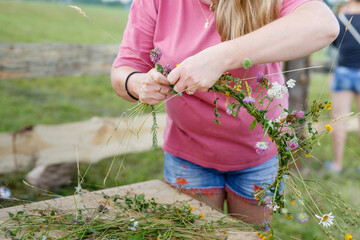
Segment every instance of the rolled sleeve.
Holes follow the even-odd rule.
[[[150,50],[154,48],[153,42],[156,23],[157,13],[155,4],[155,0],[134,0],[129,13],[127,25],[123,35],[123,38],[119,48],[118,54],[113,63],[113,67],[128,66],[132,67],[142,72],[146,72],[150,70],[152,65],[149,56]]]
[[[282,7],[280,13],[280,17],[286,16],[287,15],[294,11],[295,9],[304,3],[312,1],[317,1],[324,2],[321,0],[283,0]]]

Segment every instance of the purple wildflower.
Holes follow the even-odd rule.
[[[309,217],[307,213],[305,212],[300,212],[302,213],[298,213],[296,217],[297,221],[301,222],[299,223],[304,223],[308,221]]]
[[[75,218],[71,221],[74,223],[78,224],[79,222],[80,221],[76,218]]]
[[[272,198],[270,196],[266,196],[265,198],[265,202],[267,205],[271,203],[272,203]]]
[[[293,114],[299,119],[304,117],[304,115],[305,115],[303,111],[294,110]]]
[[[254,104],[256,101],[254,98],[250,97],[245,97],[243,101],[250,104]]]
[[[265,87],[269,86],[270,82],[267,76],[265,76],[263,72],[259,72],[256,77],[257,84],[261,86]]]
[[[101,213],[106,213],[110,210],[105,206],[106,205],[100,204],[98,208],[98,212]]]
[[[86,221],[88,222],[92,220],[92,218],[90,217],[86,217]]]
[[[255,145],[256,151],[256,153],[259,154],[263,154],[269,147],[267,142],[257,142],[256,147]]]
[[[260,84],[261,79],[266,76],[264,74],[263,72],[259,72],[256,77],[257,84],[258,82]]]
[[[151,50],[150,53],[150,60],[153,62],[151,63],[157,64],[159,62],[162,55],[162,52],[160,48],[156,47],[156,48]]]
[[[264,219],[262,223],[262,227],[263,231],[266,231],[270,228],[269,227],[268,223],[266,219]]]
[[[167,64],[167,65],[163,67],[163,74],[166,78],[168,75],[173,69],[171,65]]]
[[[297,138],[293,138],[293,139],[287,142],[288,145],[290,149],[294,149],[298,148],[298,142]]]

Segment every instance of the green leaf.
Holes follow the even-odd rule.
[[[140,233],[129,237],[128,240],[143,240],[144,238],[142,233]]]
[[[174,89],[174,85],[170,84],[170,86],[172,89],[170,95],[177,94],[177,93]]]
[[[255,119],[251,124],[251,131],[252,129],[253,131],[256,126],[257,121]]]
[[[302,118],[297,121],[299,122],[297,123],[302,124],[306,122],[306,119],[304,118]]]
[[[294,106],[292,106],[289,112],[292,113],[294,110]]]
[[[13,216],[15,215],[9,212],[8,213],[9,217],[11,218],[15,217]]]
[[[163,74],[163,68],[160,64],[156,64],[156,66],[155,66],[157,71]]]

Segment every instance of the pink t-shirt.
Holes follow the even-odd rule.
[[[226,171],[239,170],[259,165],[277,154],[277,146],[266,138],[269,143],[270,149],[260,155],[256,153],[255,148],[256,143],[263,140],[264,132],[262,128],[257,125],[253,131],[250,126],[254,118],[247,113],[242,107],[237,118],[226,114],[226,97],[218,93],[197,91],[194,95],[190,96],[184,93],[182,97],[175,97],[166,102],[167,119],[164,137],[164,151],[205,167]],[[221,39],[216,29],[213,14],[210,10],[208,5],[198,0],[134,0],[129,16],[128,22],[118,54],[113,64],[114,67],[125,66],[130,66],[142,72],[148,72],[151,68],[138,58],[140,57],[151,65],[149,54],[151,49],[158,47],[164,52],[159,63],[163,65],[169,64],[174,67],[188,57],[193,55],[206,48],[220,43]],[[260,71],[265,74],[282,73],[281,63],[271,63],[252,66],[245,77],[255,77]],[[300,5],[311,0],[283,0],[280,17],[287,15]],[[214,121],[214,100],[219,97],[218,106],[221,115],[219,127]],[[281,100],[275,99],[269,109],[279,104],[286,108],[288,107],[288,98],[286,94]],[[277,107],[267,114],[267,118],[277,118],[282,111],[281,107]],[[283,74],[271,75],[271,80],[284,84]],[[248,80],[249,84],[253,90],[252,98],[257,96],[256,87],[256,80]],[[231,72],[234,77],[244,77],[243,69],[238,69]],[[205,19],[204,13],[210,22],[209,27],[204,29]],[[263,105],[267,107],[267,102]]]

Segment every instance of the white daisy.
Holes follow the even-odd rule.
[[[283,111],[279,116],[278,118],[273,121],[276,122],[281,122],[281,119],[284,119],[282,120],[286,119],[287,115],[288,117],[288,112]]]
[[[75,186],[76,193],[77,193],[81,195],[85,192],[84,191],[81,186],[82,185],[77,185],[79,186]]]
[[[325,214],[321,217],[322,216],[315,215],[316,217],[320,219],[319,225],[320,224],[321,226],[321,223],[324,227],[328,227],[332,225],[333,225],[334,217],[332,214],[332,212],[328,213],[330,214]]]

